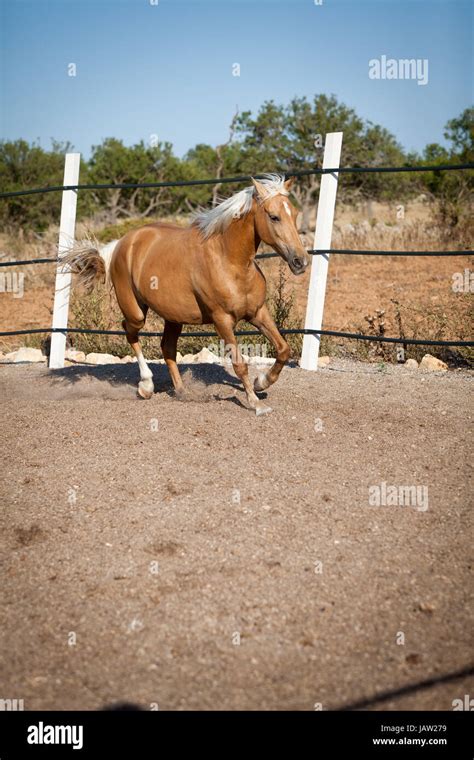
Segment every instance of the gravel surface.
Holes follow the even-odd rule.
[[[0,365],[2,430],[2,602],[0,698],[24,698],[25,709],[96,709],[122,700],[158,709],[331,709],[354,706],[367,709],[452,710],[452,700],[474,692],[472,664],[472,506],[469,502],[469,435],[472,374],[465,371],[432,373],[335,360],[316,374],[288,367],[267,395],[275,413],[258,418],[245,407],[245,397],[235,378],[218,366],[192,366],[185,372],[189,401],[174,399],[165,366],[154,365],[156,395],[149,402],[135,399],[136,365],[76,366],[50,373],[42,365]],[[374,485],[419,486],[416,504],[372,505]]]

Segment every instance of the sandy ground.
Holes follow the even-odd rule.
[[[72,367],[52,374],[38,365],[0,365],[2,431],[2,555],[1,698],[24,699],[25,709],[95,709],[124,699],[150,709],[306,709],[360,706],[369,709],[452,709],[452,700],[474,692],[472,661],[472,507],[469,503],[468,452],[472,374],[462,371],[434,374],[336,361],[316,374],[289,367],[267,395],[275,413],[257,419],[244,405],[244,396],[234,378],[217,366],[194,367],[185,374],[191,400],[182,403],[173,397],[165,368],[155,364],[156,395],[148,402],[135,399],[136,366]],[[369,487],[383,483],[428,487],[429,507],[369,505]]]

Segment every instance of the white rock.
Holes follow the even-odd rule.
[[[127,355],[123,357],[122,357],[120,361],[122,363],[132,363],[136,361],[136,357],[132,357],[131,355]]]
[[[65,359],[66,359],[72,362],[86,362],[86,356],[84,352],[72,349],[67,349],[65,352]]]
[[[85,360],[87,364],[99,365],[106,364],[113,364],[120,363],[120,358],[116,356],[109,354],[103,353],[99,353],[91,352],[93,353],[88,353]]]
[[[33,348],[27,347],[22,347],[17,351],[11,354],[7,354],[7,358],[16,363],[21,362],[39,362],[46,361],[46,357],[42,353],[40,349]]]
[[[318,358],[318,367],[325,367],[330,363],[331,359],[329,356],[321,356],[319,357]]]
[[[405,362],[404,367],[408,369],[413,370],[418,368],[418,363],[415,359],[411,358]]]
[[[195,361],[195,356],[197,355],[191,354],[187,354],[181,357],[181,363],[187,364],[194,363]]]
[[[423,355],[420,365],[420,369],[426,371],[447,371],[449,367],[445,363],[429,354]]]
[[[194,362],[205,363],[219,363],[219,357],[205,347],[195,356]]]

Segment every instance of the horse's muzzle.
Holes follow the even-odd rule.
[[[288,261],[289,267],[293,274],[298,275],[302,274],[306,269],[308,265],[309,261],[307,256],[302,257],[300,256],[292,256]]]

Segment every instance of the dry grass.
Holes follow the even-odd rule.
[[[472,297],[470,293],[458,293],[453,290],[453,275],[473,265],[473,257],[397,257],[393,256],[357,257],[349,255],[339,255],[333,270],[333,277],[328,287],[327,297],[326,324],[340,324],[339,329],[377,335],[381,334],[415,339],[442,340],[470,340],[472,336]],[[339,226],[334,235],[333,246],[339,248],[377,250],[425,250],[436,251],[466,249],[473,238],[472,222],[450,231],[435,226],[428,216],[425,220],[405,220],[403,224],[387,225],[379,220]],[[408,346],[406,356],[420,359],[423,354],[429,352],[449,362],[460,363],[472,358],[472,350],[455,348]],[[350,353],[361,358],[396,361],[396,347],[388,344],[360,342],[352,346]],[[348,346],[335,340],[327,340],[329,346],[341,346],[343,354]],[[346,308],[351,307],[350,318]],[[342,300],[341,309],[336,307]]]

